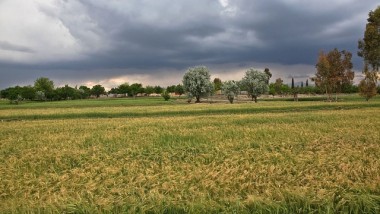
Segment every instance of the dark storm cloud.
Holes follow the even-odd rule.
[[[362,36],[368,12],[376,7],[377,1],[371,0],[365,2],[348,0],[332,1],[322,0],[318,1],[284,0],[267,1],[237,0],[222,1],[214,0],[171,1],[167,0],[157,1],[106,1],[102,0],[60,1],[56,0],[48,4],[39,4],[35,5],[39,14],[43,17],[45,30],[53,26],[59,26],[50,31],[51,35],[64,35],[57,39],[53,37],[40,41],[35,35],[17,32],[15,39],[0,37],[0,50],[27,52],[31,55],[13,55],[8,57],[7,52],[0,52],[0,88],[35,78],[42,75],[59,79],[98,79],[133,74],[150,74],[167,69],[176,71],[183,70],[190,66],[203,64],[212,67],[223,67],[223,64],[236,64],[236,69],[240,69],[239,65],[249,65],[253,62],[260,63],[290,65],[302,64],[314,66],[319,50],[329,50],[335,47],[353,52],[355,68],[361,68],[360,60],[356,56],[357,42]],[[295,71],[294,76],[307,77],[302,71]],[[26,46],[26,40],[34,41],[35,46]],[[44,43],[55,39],[59,40],[58,45],[54,43]],[[65,44],[62,53],[58,47],[61,43]],[[45,46],[43,50],[35,50],[35,47]],[[19,44],[17,38],[22,38],[24,41]],[[17,13],[17,8],[10,9]],[[46,55],[38,55],[46,52]]]

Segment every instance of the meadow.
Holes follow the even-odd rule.
[[[345,96],[338,102],[324,102],[320,100],[305,99],[299,102],[293,102],[286,99],[265,99],[258,102],[239,102],[235,104],[215,103],[188,104],[182,99],[165,102],[160,98],[88,100],[13,104],[0,100],[0,213],[380,213],[380,98],[376,97],[368,102],[357,96]]]

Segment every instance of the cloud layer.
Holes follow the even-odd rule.
[[[241,70],[251,66],[273,68],[278,76],[285,78],[290,75],[295,76],[307,76],[312,74],[318,51],[331,49],[335,47],[350,50],[355,56],[357,48],[357,40],[362,38],[368,12],[376,8],[378,1],[368,0],[365,4],[361,1],[347,0],[330,1],[324,0],[275,0],[271,1],[249,0],[183,0],[179,1],[159,0],[131,0],[127,1],[111,0],[2,0],[0,4],[0,76],[0,89],[16,84],[32,84],[34,79],[40,76],[50,77],[58,83],[83,84],[97,83],[101,82],[112,87],[119,82],[141,81],[145,84],[167,84],[178,83],[186,67],[203,64],[213,69],[213,73],[233,77],[240,78]],[[361,67],[360,59],[355,58],[354,63],[357,69]],[[166,75],[170,77],[159,78]]]

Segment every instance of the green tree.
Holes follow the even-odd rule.
[[[86,99],[90,97],[91,93],[91,89],[86,86],[82,85],[83,86],[80,86],[78,90],[81,97],[81,99]]]
[[[281,95],[282,95],[282,91],[281,91],[283,83],[283,80],[280,78],[276,79],[276,80],[274,84],[274,90],[276,94]]]
[[[368,17],[363,39],[358,41],[358,49],[359,47],[358,56],[363,58],[366,64],[370,66],[371,72],[378,72],[380,67],[380,5],[374,11],[370,11]]]
[[[184,89],[183,85],[179,84],[175,87],[175,93],[181,96],[183,93],[184,95]]]
[[[283,84],[281,87],[281,93],[285,95],[289,94],[291,92],[291,88],[286,84]]]
[[[214,86],[213,84],[214,88],[215,89],[213,90],[218,91],[222,89],[222,82],[220,78],[214,78],[213,82]]]
[[[39,77],[34,83],[34,87],[36,91],[41,91],[45,93],[46,98],[51,100],[53,98],[54,92],[54,82],[48,78],[44,77]]]
[[[236,97],[237,97],[240,92],[240,88],[238,84],[235,81],[231,80],[223,83],[221,89],[231,104],[232,104],[235,98]]]
[[[166,101],[168,101],[171,97],[168,91],[166,90],[165,89],[161,95],[164,99]]]
[[[163,93],[163,88],[160,86],[155,86],[154,89],[154,93],[159,94]]]
[[[26,86],[22,87],[21,93],[21,97],[25,98],[23,99],[31,100],[35,99],[36,92],[35,88],[29,85],[30,86]]]
[[[168,86],[166,89],[167,92],[170,93],[175,93],[176,85],[170,85],[172,86]]]
[[[148,95],[153,94],[155,91],[153,86],[146,86],[145,89],[145,93]]]
[[[37,91],[36,94],[35,99],[38,101],[45,101],[46,99],[45,93],[42,91]]]
[[[105,94],[105,88],[98,84],[99,85],[94,85],[91,89],[91,94],[96,96],[98,98],[101,96],[99,95]]]
[[[75,95],[76,91],[75,89],[71,87],[66,84],[64,87],[59,87],[55,89],[55,95],[57,100],[62,100],[73,99],[73,98]]]
[[[268,76],[269,77],[267,81],[267,84],[269,84],[269,81],[272,76],[272,74],[269,69],[270,68],[265,68],[264,71]]]
[[[294,89],[295,85],[294,82],[294,78],[292,78],[291,85],[291,89]]]
[[[213,86],[210,80],[210,76],[208,68],[203,66],[199,66],[201,67],[193,67],[188,69],[183,78],[183,84],[185,92],[189,93],[191,96],[196,98],[196,102],[199,103],[201,97],[208,96],[213,90]]]
[[[110,94],[119,94],[119,90],[116,86],[116,88],[112,88],[107,92]]]
[[[293,93],[293,97],[294,101],[298,101],[298,94],[300,93],[300,89],[297,85],[297,87],[295,87],[292,89],[291,90],[292,95]]]
[[[359,94],[366,99],[366,101],[373,97],[377,94],[376,85],[376,80],[377,78],[376,73],[368,71],[368,65],[366,65],[363,72],[365,74],[365,78],[359,82]]]
[[[130,85],[128,83],[124,83],[120,85],[119,85],[117,89],[117,93],[118,92],[117,94],[129,94],[131,92]]]
[[[274,97],[276,94],[275,87],[275,83],[270,83],[269,86],[269,93],[268,91],[269,95],[272,95]]]
[[[328,100],[332,101],[332,93],[335,92],[336,94],[340,92],[343,86],[348,84],[348,85],[352,84],[352,81],[354,77],[354,73],[352,70],[353,64],[352,66],[351,60],[352,54],[346,50],[340,51],[336,48],[326,54],[324,52],[320,52],[316,68],[317,69],[316,76],[311,80],[315,81],[317,87],[319,87],[325,91],[328,97]],[[337,95],[336,98],[337,101]]]
[[[138,83],[132,83],[134,84],[130,85],[130,88],[129,86],[131,97],[132,95],[135,99],[137,95],[137,94],[142,93],[144,92],[144,88],[143,88],[142,84]]]
[[[258,71],[253,69],[254,68],[250,68],[245,74],[241,82],[243,82],[240,84],[244,85],[247,90],[248,94],[252,97],[252,101],[254,100],[256,104],[257,102],[257,98],[261,95],[268,92],[269,88],[268,83],[268,81],[270,77],[267,73]]]
[[[18,86],[14,86],[16,87],[10,87],[3,90],[1,92],[2,97],[8,99],[12,104],[14,101],[18,101],[21,97],[22,91],[22,87]],[[18,102],[17,103],[18,105]]]

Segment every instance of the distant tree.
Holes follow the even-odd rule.
[[[367,102],[370,98],[371,98],[377,94],[376,85],[376,83],[374,81],[367,78],[366,78],[362,80],[361,80],[359,84],[359,94],[366,99]]]
[[[184,89],[183,85],[179,84],[175,87],[175,93],[181,96],[183,93],[184,95]]]
[[[269,81],[272,76],[272,74],[269,69],[270,68],[265,68],[264,71],[268,76],[269,77],[267,83],[268,85],[269,83]]]
[[[304,87],[303,80],[301,83],[301,88],[303,88]]]
[[[130,88],[129,86],[131,97],[132,95],[135,99],[137,95],[137,94],[142,93],[144,93],[144,89],[142,85],[143,84],[137,83],[132,83],[134,84],[130,85]]]
[[[365,64],[369,66],[368,70],[372,72],[378,72],[380,67],[380,5],[374,11],[370,11],[368,17],[363,39],[358,41],[358,49],[359,47],[358,56],[364,58]]]
[[[291,90],[292,95],[293,94],[294,101],[298,101],[298,94],[300,93],[300,89],[298,86],[292,89]]]
[[[193,67],[188,69],[183,78],[183,84],[185,92],[189,93],[192,96],[196,98],[196,102],[199,103],[201,97],[208,96],[213,90],[213,86],[210,80],[210,76],[208,68],[203,66],[199,66],[201,67]]]
[[[55,89],[55,99],[58,100],[63,100],[72,99],[75,95],[76,90],[73,88],[67,85],[63,86],[65,87],[59,87]]]
[[[306,87],[310,86],[309,85],[308,82],[308,78],[306,81]]]
[[[80,95],[81,99],[86,99],[90,97],[91,93],[91,89],[86,86],[82,86],[84,85],[80,86],[78,90]]]
[[[282,90],[283,80],[280,78],[276,79],[276,80],[274,84],[274,90],[276,94],[281,95],[282,95],[282,91],[281,88]]]
[[[340,92],[343,85],[346,84],[351,84],[354,77],[354,72],[351,70],[353,66],[351,60],[352,54],[346,51],[339,51],[336,48],[327,54],[323,53],[325,52],[320,52],[316,68],[317,69],[316,76],[311,80],[315,81],[317,87],[321,88],[325,91],[328,96],[328,100],[332,101],[332,93],[335,92],[336,94]]]
[[[223,83],[221,89],[223,92],[225,96],[226,94],[228,101],[232,104],[234,100],[234,98],[238,96],[240,92],[240,88],[238,84],[235,81],[231,80]]]
[[[221,90],[222,88],[222,82],[220,78],[214,78],[213,82],[214,90],[217,91]]]
[[[268,92],[270,96],[271,94],[274,98],[274,95],[276,95],[275,87],[275,83],[270,83],[269,86],[269,92]]]
[[[36,94],[35,99],[38,101],[45,101],[46,99],[45,93],[42,91],[37,91]]]
[[[14,86],[16,87],[10,87],[5,89],[1,91],[2,97],[8,99],[12,104],[16,100],[18,105],[18,100],[22,98],[21,96],[22,92],[22,87],[18,86]]]
[[[22,87],[21,94],[20,94],[22,98],[29,100],[31,100],[35,99],[36,91],[33,86],[28,85],[30,86],[26,86]]]
[[[168,86],[166,89],[167,92],[170,93],[175,93],[176,85],[170,85],[172,86]]]
[[[290,93],[291,92],[291,88],[286,84],[282,84],[281,89],[281,93],[286,95]]]
[[[41,77],[36,80],[35,79],[34,87],[36,91],[40,91],[44,92],[45,95],[47,99],[51,99],[53,98],[54,88],[54,82],[48,78],[44,77]]]
[[[368,101],[371,97],[375,96],[376,84],[380,76],[379,74],[380,62],[380,5],[374,11],[370,11],[368,17],[366,27],[364,34],[364,38],[361,40],[359,40],[358,46],[359,50],[358,52],[358,56],[363,58],[364,62],[364,69],[365,79],[361,80],[359,87],[358,86],[360,95],[364,97]]]
[[[365,75],[365,78],[359,82],[359,94],[366,99],[367,102],[370,98],[371,98],[377,94],[376,85],[376,81],[377,77],[374,72],[369,72],[368,70],[368,66],[365,66],[363,73],[364,71]]]
[[[154,87],[152,86],[146,86],[145,88],[145,92],[148,96],[149,95],[154,93]]]
[[[111,88],[108,92],[108,94],[119,94],[119,90],[116,86],[116,88]]]
[[[117,89],[117,91],[118,93],[116,94],[129,94],[131,90],[130,87],[131,86],[127,83],[122,83],[124,84],[119,85]]]
[[[263,94],[268,92],[269,88],[268,83],[269,78],[270,78],[267,73],[258,71],[253,69],[254,68],[250,68],[245,74],[241,82],[248,90],[247,89],[248,94],[252,97],[252,101],[254,100],[257,104],[257,97],[258,97]]]
[[[154,93],[159,94],[163,93],[163,88],[160,86],[155,86],[154,89]]]
[[[98,84],[99,85],[94,85],[91,90],[91,94],[96,96],[98,98],[101,96],[99,95],[105,94],[105,88]]]
[[[291,89],[294,89],[295,85],[294,84],[294,78],[292,78],[291,87]]]
[[[64,95],[65,100],[69,99],[73,99],[75,96],[75,92],[76,92],[75,88],[71,87],[70,86],[66,84],[63,88]]]
[[[166,90],[165,89],[161,95],[164,99],[166,101],[168,101],[171,97],[168,91]]]

